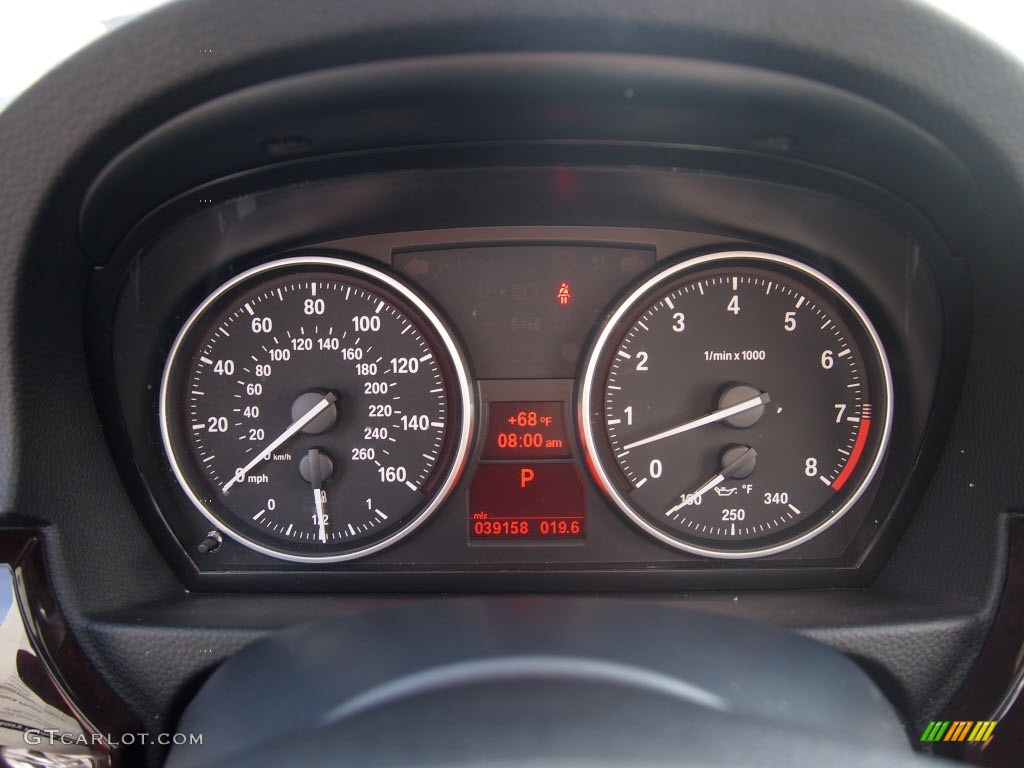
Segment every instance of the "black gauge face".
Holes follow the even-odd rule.
[[[448,332],[428,306],[394,278],[354,261],[302,256],[270,263],[242,274],[217,290],[191,315],[175,342],[164,373],[160,417],[165,448],[177,479],[193,504],[220,530],[259,552],[291,560],[338,561],[369,554],[393,543],[419,525],[450,491],[465,461],[470,432],[469,386],[465,366]]]
[[[753,557],[782,551],[812,537],[839,518],[860,496],[877,469],[887,441],[891,412],[891,383],[887,361],[875,330],[851,297],[825,276],[792,260],[766,254],[737,252],[701,257],[659,271],[619,304],[588,357],[581,389],[582,437],[599,482],[628,516],[654,536],[677,548],[718,557]]]

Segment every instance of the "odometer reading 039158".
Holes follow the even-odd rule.
[[[472,427],[467,368],[449,332],[428,305],[400,281],[373,267],[345,259],[307,256],[280,260],[251,269],[220,287],[195,310],[175,340],[162,380],[160,412],[162,438],[174,473],[190,502],[219,529],[243,544],[271,556],[297,561],[341,561],[365,555],[390,545],[419,525],[449,494],[465,462]]]
[[[892,402],[891,375],[879,337],[862,309],[842,288],[820,272],[788,258],[756,252],[728,252],[699,257],[661,269],[632,292],[615,308],[588,355],[580,390],[581,434],[593,468],[603,489],[631,519],[650,534],[676,548],[715,557],[755,557],[782,551],[809,539],[839,519],[861,496],[880,464],[889,436]]]

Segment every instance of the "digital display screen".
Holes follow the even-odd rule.
[[[569,458],[571,454],[561,402],[491,402],[489,410],[489,427],[482,457],[486,459],[522,459]]]
[[[471,541],[522,540],[582,540],[585,536],[584,490],[576,467],[572,462],[526,464],[515,463],[483,464],[479,466],[470,488],[469,499],[469,536]]]
[[[447,311],[461,334],[479,378],[572,378],[586,337],[609,304],[625,284],[655,264],[655,253],[652,249],[569,245],[533,245],[458,248],[394,253],[393,265],[421,285]]]

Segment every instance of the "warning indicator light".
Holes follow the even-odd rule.
[[[568,283],[562,282],[559,287],[557,292],[556,297],[560,305],[568,305],[572,297]]]

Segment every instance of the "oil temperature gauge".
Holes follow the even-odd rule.
[[[892,410],[891,376],[884,349],[868,317],[846,291],[820,272],[792,259],[759,252],[729,252],[704,256],[660,269],[619,303],[597,336],[586,359],[579,395],[581,439],[599,484],[628,517],[647,532],[673,547],[713,557],[734,558],[762,556],[792,548],[834,524],[861,496],[880,466],[888,440]]]

